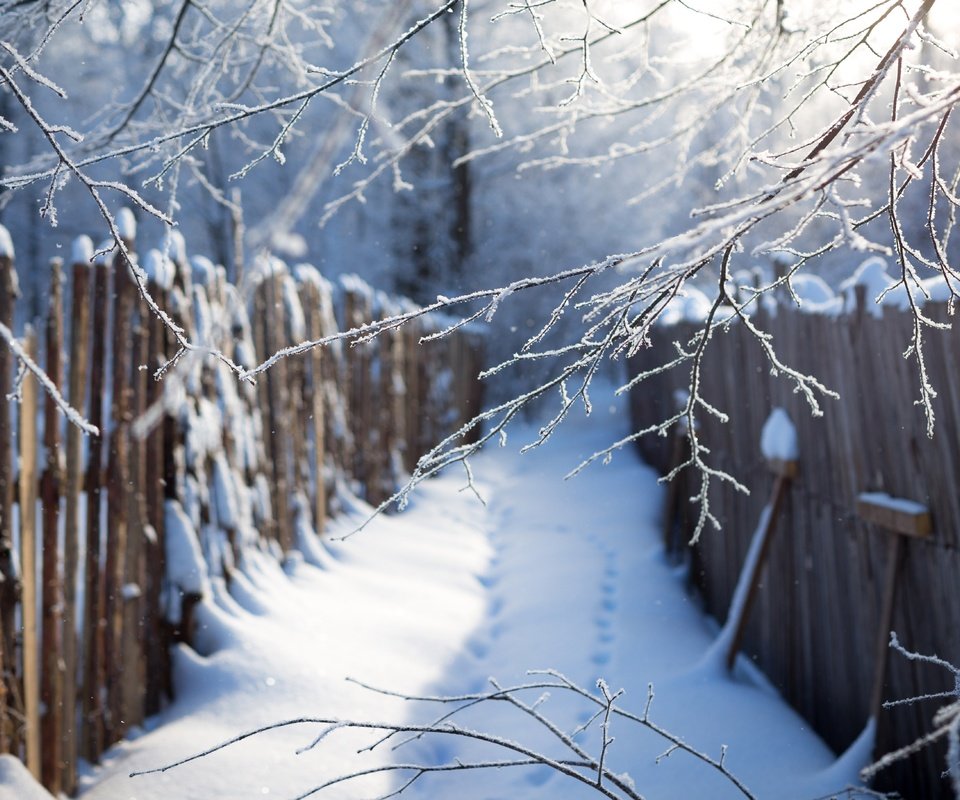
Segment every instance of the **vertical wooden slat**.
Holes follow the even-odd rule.
[[[15,652],[16,636],[14,617],[19,591],[13,548],[12,508],[15,482],[13,460],[11,411],[9,397],[12,387],[14,361],[7,345],[0,345],[0,753],[10,752],[14,749],[16,738],[13,719],[10,714],[11,695],[10,690],[16,674]],[[12,255],[2,254],[0,258],[0,323],[12,330],[17,289],[16,275]]]
[[[256,360],[261,361],[267,357],[269,348],[268,331],[272,318],[268,303],[267,280],[265,279],[256,286],[253,297],[253,312],[251,323]],[[262,439],[264,448],[262,454],[266,462],[261,465],[261,470],[272,478],[276,455],[274,451],[275,439],[271,433],[274,422],[270,416],[270,372],[256,383],[257,404],[261,412],[264,429]],[[259,520],[261,535],[269,539],[278,539],[278,529],[275,515],[269,520]],[[271,496],[271,504],[276,502],[275,491]]]
[[[101,514],[101,498],[103,483],[103,453],[105,445],[103,402],[108,340],[110,269],[104,262],[94,265],[94,284],[92,308],[90,391],[89,421],[101,431],[101,436],[91,438],[86,476],[86,535],[84,569],[83,688],[82,692],[84,729],[82,751],[89,761],[96,763],[105,746],[105,719],[104,696],[106,689],[106,578],[101,561],[102,537]]]
[[[46,453],[46,462],[41,481],[42,521],[42,642],[41,701],[44,707],[41,726],[42,744],[41,767],[42,783],[53,795],[61,791],[63,704],[62,624],[64,595],[59,540],[61,467],[60,462],[60,412],[49,393],[45,396],[43,441]],[[57,387],[61,385],[63,341],[62,332],[62,276],[60,259],[53,261],[46,331],[46,374]]]
[[[147,680],[145,654],[145,585],[144,540],[146,528],[146,515],[144,489],[146,462],[146,449],[143,441],[131,436],[128,429],[128,479],[125,510],[127,530],[126,550],[124,560],[122,647],[120,656],[122,661],[122,689],[121,712],[124,721],[129,727],[141,724],[144,717],[145,688]],[[133,295],[136,314],[126,355],[130,382],[129,409],[129,421],[141,417],[146,409],[148,347],[149,333],[146,327],[147,305],[139,296]]]
[[[27,768],[38,781],[41,777],[41,700],[40,693],[41,649],[38,611],[37,530],[36,524],[37,478],[37,385],[32,375],[26,375],[21,385],[21,399],[19,407],[19,459],[20,553],[22,577],[23,681],[25,716],[25,754]],[[28,325],[25,334],[25,350],[32,358],[36,359],[37,341],[33,329]]]
[[[267,406],[268,439],[270,443],[273,498],[273,515],[276,522],[277,540],[284,552],[292,547],[292,528],[290,524],[289,494],[290,488],[288,435],[290,427],[289,418],[288,372],[286,360],[282,359],[265,375],[269,400]],[[281,348],[281,335],[285,330],[285,317],[280,286],[281,276],[275,274],[268,277],[264,283],[265,322],[264,329],[264,352],[260,358],[267,358]]]
[[[77,710],[77,689],[78,659],[76,589],[79,573],[80,504],[83,476],[82,453],[82,432],[76,425],[68,425],[66,429],[66,477],[64,487],[66,499],[64,514],[64,580],[63,649],[64,671],[63,708],[63,790],[71,795],[76,789],[76,764],[78,743]],[[71,327],[69,365],[69,402],[82,413],[85,406],[85,394],[88,377],[88,354],[90,330],[90,263],[79,263],[72,266],[72,297],[70,317]]]
[[[304,395],[305,410],[309,417],[312,446],[313,501],[312,508],[314,530],[322,535],[326,520],[326,485],[325,466],[326,454],[323,361],[324,356],[321,348],[315,347],[306,355],[305,364],[308,374]],[[306,281],[300,285],[301,302],[304,311],[307,337],[314,342],[324,336],[321,321],[321,300],[319,287],[313,281]]]
[[[128,724],[123,715],[122,647],[124,632],[124,589],[126,581],[126,559],[129,530],[129,434],[131,391],[129,368],[129,350],[132,333],[132,315],[135,289],[122,254],[118,254],[114,262],[114,320],[111,358],[112,368],[111,415],[113,428],[111,432],[108,464],[106,578],[107,625],[106,640],[108,714],[107,719],[108,741],[115,741],[123,736]]]
[[[149,567],[146,571],[145,596],[145,633],[147,681],[144,712],[148,717],[161,711],[163,694],[165,690],[166,630],[162,623],[161,596],[165,569],[164,524],[164,496],[166,473],[166,442],[168,415],[164,414],[164,420],[148,434],[145,444],[145,470],[144,481],[146,517],[153,534],[145,540],[145,560]],[[166,328],[160,318],[150,314],[147,321],[149,330],[148,363],[151,372],[147,379],[147,403],[150,407],[162,399],[163,386],[151,373],[162,365],[166,358]],[[158,285],[152,284],[148,287],[151,294],[164,309],[168,304],[165,291]]]

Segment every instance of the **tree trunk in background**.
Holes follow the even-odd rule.
[[[471,198],[472,181],[469,164],[453,166],[454,161],[468,152],[470,145],[470,120],[465,112],[452,115],[432,133],[433,147],[422,144],[413,149],[404,164],[404,179],[413,186],[412,190],[398,193],[393,207],[394,249],[398,262],[394,280],[395,291],[422,304],[433,301],[437,294],[455,294],[463,290],[466,263],[472,253]],[[425,32],[425,37],[411,44],[421,49],[411,58],[429,65],[434,66],[440,61],[430,56],[431,44],[443,49],[450,64],[459,61],[458,14],[447,14],[442,17],[440,27]],[[434,92],[451,100],[462,89],[459,77],[447,76],[443,88]],[[421,102],[414,89],[409,101]]]

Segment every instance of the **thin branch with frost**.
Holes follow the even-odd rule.
[[[0,322],[0,336],[9,348],[24,370],[28,371],[34,375],[44,390],[51,398],[57,407],[70,423],[76,426],[87,435],[99,436],[99,429],[88,422],[84,416],[66,401],[58,389],[56,385],[43,369],[39,367],[22,346],[6,325]],[[18,387],[23,377],[18,377]]]
[[[301,752],[321,745],[330,737],[346,729],[374,732],[377,738],[357,754],[369,753],[399,738],[395,751],[428,735],[479,742],[510,754],[508,758],[465,760],[456,757],[447,763],[396,763],[354,768],[322,782],[299,795],[297,800],[313,796],[330,787],[373,775],[408,773],[398,787],[379,797],[384,799],[399,796],[425,776],[453,772],[543,766],[612,800],[644,800],[628,775],[613,772],[605,761],[613,740],[609,731],[614,719],[639,725],[667,741],[668,752],[682,751],[715,770],[747,800],[755,800],[755,796],[725,765],[726,746],[716,759],[651,720],[652,686],[648,687],[648,695],[643,714],[635,714],[617,705],[623,691],[611,692],[602,680],[598,681],[596,694],[585,689],[555,670],[532,671],[530,682],[504,687],[491,678],[491,691],[452,696],[417,696],[376,688],[355,680],[351,682],[381,694],[423,704],[451,707],[431,722],[419,724],[362,721],[306,716],[264,725],[209,748],[166,765],[133,773],[131,777],[161,773],[213,755],[221,750],[265,732],[299,725],[317,725],[322,729]],[[563,754],[556,755],[505,736],[470,727],[454,720],[476,707],[503,703],[534,723],[562,747]],[[596,712],[587,723],[568,734],[543,711],[554,691],[571,696]],[[601,738],[599,755],[593,756],[575,738],[600,718]],[[537,697],[533,702],[524,699],[529,696]]]
[[[905,746],[884,755],[860,772],[864,781],[869,781],[881,771],[943,739],[947,739],[947,764],[943,776],[949,779],[955,795],[960,796],[960,668],[940,657],[908,650],[900,642],[895,632],[890,633],[890,647],[906,659],[918,663],[925,663],[941,668],[952,675],[954,685],[951,691],[908,698],[885,703],[885,708],[916,703],[931,699],[947,698],[953,701],[938,709],[933,718],[931,731]]]
[[[569,14],[551,0],[502,0],[491,11],[494,22],[519,17],[534,23],[521,44],[492,42],[488,53],[476,31],[476,3],[460,2],[456,52],[435,68],[390,76],[399,85],[461,76],[455,90],[408,110],[375,138],[366,136],[378,102],[390,105],[388,73],[397,54],[444,14],[456,12],[456,0],[432,3],[432,11],[395,34],[398,17],[335,68],[321,56],[332,46],[329,11],[279,0],[252,0],[236,8],[221,3],[184,0],[168,8],[168,29],[131,100],[107,110],[80,145],[71,144],[68,129],[49,124],[14,80],[23,78],[42,91],[60,88],[40,74],[30,49],[10,45],[0,77],[45,137],[48,157],[0,177],[0,185],[17,190],[48,181],[44,209],[53,214],[63,175],[77,176],[107,220],[123,261],[156,315],[173,325],[148,295],[100,196],[119,191],[151,216],[173,222],[182,164],[221,202],[225,196],[215,180],[205,180],[199,151],[216,131],[231,132],[242,151],[242,175],[271,156],[282,157],[285,144],[317,117],[312,100],[326,96],[362,120],[351,157],[367,171],[325,204],[323,221],[387,176],[399,176],[403,160],[430,141],[451,115],[477,107],[498,134],[497,112],[512,103],[537,112],[534,122],[511,118],[503,139],[458,156],[463,164],[508,151],[520,152],[518,170],[595,168],[664,153],[671,168],[653,169],[643,192],[673,192],[699,170],[716,170],[716,188],[678,233],[644,240],[632,253],[431,303],[426,307],[280,350],[247,371],[228,365],[248,380],[284,358],[339,341],[365,342],[435,310],[453,311],[451,320],[426,338],[441,338],[476,322],[493,320],[515,293],[557,286],[564,298],[550,304],[518,351],[484,373],[489,376],[536,359],[554,371],[548,380],[481,414],[431,450],[415,467],[411,485],[449,464],[464,462],[530,403],[554,393],[560,402],[533,445],[545,441],[579,403],[590,410],[590,387],[602,364],[641,352],[655,336],[670,336],[655,324],[690,285],[711,290],[710,308],[698,334],[681,346],[666,368],[687,371],[689,395],[680,420],[672,412],[646,432],[662,433],[681,420],[692,435],[691,459],[682,466],[700,475],[698,530],[717,521],[706,504],[711,480],[737,481],[715,467],[695,424],[701,415],[726,416],[705,398],[700,374],[717,326],[743,323],[761,346],[772,369],[794,383],[816,413],[828,387],[780,359],[773,340],[749,315],[764,294],[791,287],[791,277],[841,246],[895,254],[914,325],[906,353],[917,362],[921,402],[933,426],[932,388],[923,357],[923,337],[939,325],[922,307],[927,272],[940,276],[957,299],[960,275],[949,259],[959,208],[960,163],[951,138],[952,111],[960,101],[960,72],[923,63],[917,42],[951,58],[957,48],[938,43],[924,27],[927,15],[946,0],[868,0],[831,9],[799,8],[800,28],[787,29],[780,0],[753,0],[719,9],[686,0],[661,0],[608,22],[585,0]],[[795,257],[785,279],[767,283],[741,301],[727,295],[726,280],[743,262],[775,249]],[[130,174],[167,178],[168,213],[163,215],[126,181],[106,183],[89,171],[119,161],[129,162]],[[675,24],[689,14],[711,30],[710,47],[678,57],[670,48],[684,41]],[[16,19],[50,35],[79,6],[64,4],[51,24],[33,9],[18,9]],[[885,191],[861,197],[877,159],[889,165]],[[926,228],[918,233],[905,206],[923,187]],[[612,131],[598,151],[587,142],[570,142],[592,126]],[[187,352],[202,351],[177,331],[177,359]],[[344,86],[368,87],[368,98],[335,95]],[[626,392],[661,372],[649,369],[621,387]],[[308,45],[289,31],[301,26],[317,40]],[[632,435],[587,460],[605,459]],[[462,440],[484,425],[478,446]],[[890,235],[874,230],[886,216]],[[390,499],[403,504],[410,485]],[[609,277],[614,266],[620,271],[611,290]],[[572,85],[576,102],[564,102]]]

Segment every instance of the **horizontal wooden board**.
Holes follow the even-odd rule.
[[[932,523],[929,510],[918,504],[909,503],[914,508],[904,507],[899,507],[883,500],[876,500],[865,495],[860,495],[857,499],[857,514],[864,521],[900,534],[921,538],[928,538],[932,531]]]

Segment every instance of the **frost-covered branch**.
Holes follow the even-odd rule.
[[[716,758],[689,744],[686,740],[654,722],[650,715],[654,692],[650,686],[643,714],[632,713],[617,704],[624,692],[611,692],[601,679],[595,693],[585,689],[557,671],[533,671],[529,682],[504,688],[494,680],[489,691],[453,696],[414,696],[361,684],[367,689],[420,704],[445,707],[444,712],[430,723],[418,724],[367,721],[305,716],[265,725],[167,765],[134,773],[132,777],[161,773],[204,758],[233,745],[272,730],[296,726],[316,726],[321,729],[300,752],[318,747],[329,737],[346,730],[369,731],[377,736],[371,744],[359,750],[360,754],[372,752],[390,743],[394,752],[429,735],[478,742],[507,754],[507,758],[455,759],[445,763],[415,762],[386,763],[352,770],[322,782],[296,797],[300,800],[317,794],[328,788],[375,774],[401,774],[399,786],[379,798],[397,797],[422,778],[440,773],[544,766],[570,780],[585,785],[601,796],[616,800],[643,800],[643,795],[627,773],[614,773],[607,763],[607,754],[614,740],[609,733],[614,722],[635,724],[661,737],[669,747],[664,755],[681,750],[719,773],[748,800],[756,797],[725,765],[726,747]],[[479,706],[505,704],[547,734],[560,748],[559,752],[537,745],[529,745],[508,736],[471,727],[456,720]],[[552,693],[571,696],[593,712],[588,721],[568,733],[543,711]],[[598,754],[594,757],[577,739],[599,720],[601,740]]]
[[[954,795],[960,797],[960,668],[935,655],[927,655],[906,649],[900,642],[895,632],[891,632],[890,647],[906,659],[918,663],[925,663],[941,668],[952,676],[954,684],[951,690],[940,693],[892,701],[884,704],[884,708],[916,703],[931,699],[947,699],[952,701],[941,707],[934,715],[930,732],[904,747],[884,755],[860,773],[865,781],[869,781],[880,772],[893,764],[905,759],[939,741],[947,739],[947,762],[943,777],[949,779]]]
[[[179,356],[196,348],[151,299],[103,198],[115,195],[169,226],[176,224],[191,192],[206,192],[223,206],[224,183],[308,162],[288,201],[280,202],[251,238],[257,247],[306,220],[314,191],[316,218],[322,223],[392,179],[397,192],[419,191],[405,171],[412,160],[436,148],[445,126],[458,119],[471,134],[462,151],[445,153],[451,169],[503,163],[520,178],[584,170],[634,170],[633,195],[604,198],[607,207],[636,208],[635,235],[623,256],[597,241],[590,263],[572,269],[553,263],[450,296],[400,314],[267,354],[256,367],[229,365],[241,378],[252,379],[285,358],[340,341],[362,343],[436,310],[450,316],[429,338],[502,319],[501,308],[534,290],[551,299],[530,306],[531,335],[519,336],[484,374],[490,377],[537,362],[546,376],[483,412],[421,458],[410,486],[450,464],[465,462],[483,443],[498,439],[522,408],[552,396],[557,405],[533,446],[546,440],[578,404],[590,413],[590,385],[606,364],[642,352],[655,337],[672,336],[664,323],[696,292],[705,296],[698,335],[680,344],[666,369],[684,371],[689,389],[685,407],[644,433],[662,434],[682,422],[692,441],[688,468],[699,475],[699,531],[716,520],[707,503],[711,481],[739,481],[718,468],[696,430],[700,416],[726,417],[707,398],[700,378],[716,332],[729,325],[746,325],[775,371],[795,386],[816,414],[832,390],[778,356],[777,343],[751,317],[766,296],[793,291],[793,282],[839,250],[890,254],[898,262],[898,275],[884,291],[904,293],[915,324],[904,349],[917,365],[920,401],[932,432],[934,391],[924,362],[924,337],[942,325],[922,308],[932,280],[941,281],[952,304],[960,292],[955,253],[960,174],[954,109],[960,100],[959,43],[936,33],[935,16],[948,0],[843,0],[828,7],[772,0],[704,4],[667,0],[633,4],[507,0],[435,0],[391,11],[372,31],[363,24],[373,6],[257,0],[242,4],[170,0],[155,5],[155,30],[161,32],[129,91],[112,95],[79,130],[52,121],[76,88],[62,78],[51,42],[76,35],[87,4],[59,1],[42,14],[33,4],[17,4],[0,22],[0,91],[20,107],[2,127],[40,134],[39,153],[0,176],[8,196],[43,188],[42,210],[52,222],[67,180],[80,184],[109,228],[120,257],[155,314],[176,334]],[[773,256],[784,261],[783,273],[738,294],[728,288],[737,273]],[[447,19],[453,47],[431,48],[423,61],[405,58]],[[223,138],[232,159],[216,180],[204,153]],[[630,379],[621,389],[630,392],[661,372],[656,369]],[[628,436],[587,461],[607,458],[636,436]],[[330,136],[305,154],[303,142],[319,131]],[[588,217],[572,203],[571,218]],[[391,499],[403,503],[409,486]]]

